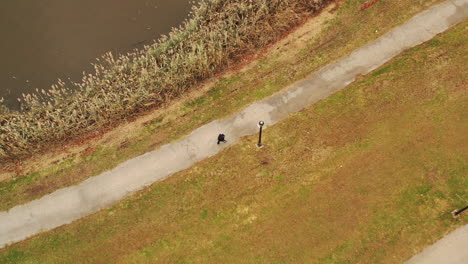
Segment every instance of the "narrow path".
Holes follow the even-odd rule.
[[[448,264],[468,264],[468,224],[457,229],[449,234],[448,235],[431,246],[423,250],[423,251],[406,262],[406,264],[441,264],[439,263]]]
[[[409,21],[369,44],[355,51],[351,55],[325,67],[307,78],[268,98],[251,105],[242,111],[226,119],[214,121],[193,131],[189,136],[176,142],[162,146],[159,150],[147,153],[123,163],[116,168],[89,179],[78,185],[58,190],[41,198],[0,213],[0,248],[7,244],[19,241],[43,231],[47,231],[86,216],[115,203],[134,192],[143,188],[174,173],[188,168],[197,162],[212,156],[239,140],[243,136],[257,133],[257,121],[264,120],[267,126],[287,118],[288,114],[302,109],[320,100],[345,87],[355,80],[356,75],[369,73],[405,50],[429,40],[436,35],[461,22],[468,16],[468,0],[449,0],[416,16]],[[216,145],[216,136],[222,132],[227,135],[229,142],[225,145]]]

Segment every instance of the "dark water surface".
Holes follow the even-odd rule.
[[[35,88],[48,89],[59,78],[66,81],[69,77],[74,81],[80,80],[83,71],[92,72],[90,63],[109,50],[115,53],[125,53],[149,43],[163,34],[169,32],[171,28],[179,25],[189,14],[191,3],[187,0],[2,0],[0,7],[0,97],[4,97],[7,105],[14,108],[18,107],[16,99],[23,93],[33,92]]]

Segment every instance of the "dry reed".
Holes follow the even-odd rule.
[[[202,0],[192,9],[191,17],[180,26],[145,48],[116,58],[110,52],[99,59],[99,63],[94,65],[95,74],[83,74],[81,82],[68,84],[60,80],[48,90],[38,90],[33,94],[25,94],[20,100],[22,110],[18,112],[10,111],[3,106],[0,107],[0,162],[26,157],[43,149],[90,132],[95,132],[150,108],[155,108],[187,91],[198,82],[210,77],[235,63],[240,57],[248,52],[253,52],[267,45],[307,17],[319,11],[332,0]]]

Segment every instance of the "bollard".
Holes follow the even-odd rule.
[[[264,123],[263,121],[260,121],[258,124],[260,128],[259,133],[259,138],[257,146],[259,148],[263,147],[261,140],[262,140],[262,130]]]

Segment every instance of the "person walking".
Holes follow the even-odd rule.
[[[227,142],[225,139],[225,135],[224,134],[220,134],[218,136],[218,140],[217,142],[218,146],[221,142],[225,142],[223,143]]]

